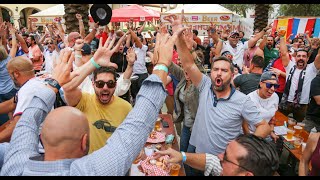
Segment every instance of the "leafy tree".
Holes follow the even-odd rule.
[[[261,30],[260,31],[268,25],[268,16],[271,5],[269,4],[255,4],[255,13],[254,26],[254,30],[257,29]]]
[[[234,11],[238,14],[246,18],[246,12],[248,9],[252,9],[254,8],[254,4],[220,4],[224,7],[232,11]]]
[[[66,33],[75,32],[79,32],[79,23],[76,17],[76,14],[79,13],[82,17],[85,29],[85,34],[88,34],[89,30],[88,22],[89,20],[89,16],[88,18],[89,12],[89,4],[64,4],[65,15],[63,16],[65,20],[66,29]]]
[[[320,16],[320,4],[281,4],[280,7],[280,15],[285,16]]]

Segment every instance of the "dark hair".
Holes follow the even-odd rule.
[[[26,27],[22,26],[19,28],[20,31],[24,28]]]
[[[238,69],[239,74],[242,74],[242,71],[240,67],[236,64],[234,64],[234,68]]]
[[[263,68],[264,66],[264,58],[260,56],[256,55],[254,55],[252,59],[251,65],[252,64],[256,67]]]
[[[196,30],[192,30],[195,35],[197,36],[198,35],[198,31]]]
[[[23,33],[22,36],[30,37],[29,36],[29,34],[27,33]]]
[[[243,37],[245,34],[243,31],[239,31],[239,35],[241,33],[243,33]]]
[[[279,157],[276,149],[275,144],[273,144],[260,137],[258,137],[252,134],[248,134],[250,135],[241,135],[236,138],[236,142],[237,142],[243,146],[247,151],[247,155],[238,159],[239,165],[251,171],[254,175],[255,176],[273,176],[276,170],[278,169],[279,165]]]
[[[222,56],[215,58],[212,63],[212,66],[210,67],[213,67],[213,64],[218,61],[225,61],[229,63],[230,63],[230,69],[233,74],[234,72],[234,66],[232,61],[226,57]]]
[[[94,77],[93,81],[94,80],[95,81],[97,77],[98,74],[105,73],[110,73],[114,75],[114,80],[116,81],[117,74],[115,68],[111,67],[100,67],[102,68],[95,69],[93,73]]]

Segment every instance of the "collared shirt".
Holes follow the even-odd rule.
[[[224,152],[227,145],[230,141],[235,139],[240,133],[242,125],[243,120],[246,119],[248,123],[256,125],[262,121],[262,119],[256,106],[249,97],[242,93],[237,90],[235,90],[231,97],[227,100],[219,101],[214,107],[214,95],[211,88],[212,84],[210,77],[203,75],[201,82],[197,88],[199,89],[199,105],[192,132],[190,140],[190,144],[196,147],[196,153],[209,153],[215,155]]]
[[[53,106],[55,99],[55,94],[50,88],[39,88],[33,97],[32,102],[23,114],[16,126],[11,139],[10,146],[5,155],[5,160],[0,175],[4,176],[15,175],[53,175],[57,176],[66,175],[87,175],[104,176],[108,175],[112,176],[121,175],[125,175],[132,164],[133,160],[137,157],[144,145],[151,131],[158,116],[158,113],[162,106],[167,95],[159,77],[155,75],[150,75],[144,82],[137,96],[136,104],[133,110],[129,113],[124,122],[120,125],[109,139],[104,147],[89,155],[76,159],[67,159],[52,161],[43,161],[43,158],[39,157],[38,148],[39,137],[38,134],[39,125],[44,119]]]
[[[231,91],[228,97],[226,98],[220,98],[218,99],[216,95],[213,90],[213,87],[212,86],[210,87],[212,91],[214,99],[214,101],[213,106],[216,107],[218,102],[219,101],[225,101],[229,100],[234,93],[235,93],[236,90],[230,83]]]

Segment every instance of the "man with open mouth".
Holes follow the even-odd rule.
[[[300,122],[304,119],[309,101],[310,90],[311,82],[316,76],[319,71],[320,67],[320,50],[318,53],[313,63],[307,64],[309,58],[308,53],[305,49],[301,48],[297,49],[296,52],[295,62],[289,58],[289,53],[288,55],[284,34],[281,34],[280,39],[280,50],[282,58],[282,62],[286,70],[286,84],[284,92],[280,103],[279,108],[285,115],[292,113],[294,119]]]

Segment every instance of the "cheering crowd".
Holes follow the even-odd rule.
[[[320,39],[311,37],[311,32],[297,35],[293,40],[285,38],[286,31],[280,31],[272,37],[269,26],[262,29],[256,29],[250,39],[243,38],[244,32],[231,32],[230,28],[220,29],[214,24],[209,27],[207,36],[201,41],[196,30],[183,27],[183,11],[180,15],[171,14],[165,17],[169,25],[154,25],[155,33],[143,32],[146,22],[140,27],[134,27],[132,22],[128,22],[125,30],[114,29],[94,23],[89,34],[85,33],[81,14],[75,14],[79,24],[79,31],[66,34],[60,22],[46,25],[42,34],[29,20],[29,27],[14,28],[9,22],[0,22],[0,122],[6,126],[0,133],[0,175],[126,175],[133,162],[143,148],[163,105],[167,104],[168,114],[172,114],[176,130],[180,137],[180,152],[170,149],[154,153],[158,155],[169,155],[168,163],[183,162],[186,176],[201,175],[274,175],[279,167],[279,160],[282,150],[282,140],[274,131],[276,110],[288,116],[292,116],[296,121],[305,123],[305,130],[310,132],[313,127],[320,132]],[[299,175],[319,175],[320,133],[314,133],[309,138],[299,166]],[[308,166],[310,161],[313,166],[310,172]],[[145,33],[149,34],[150,38],[145,38]]]

